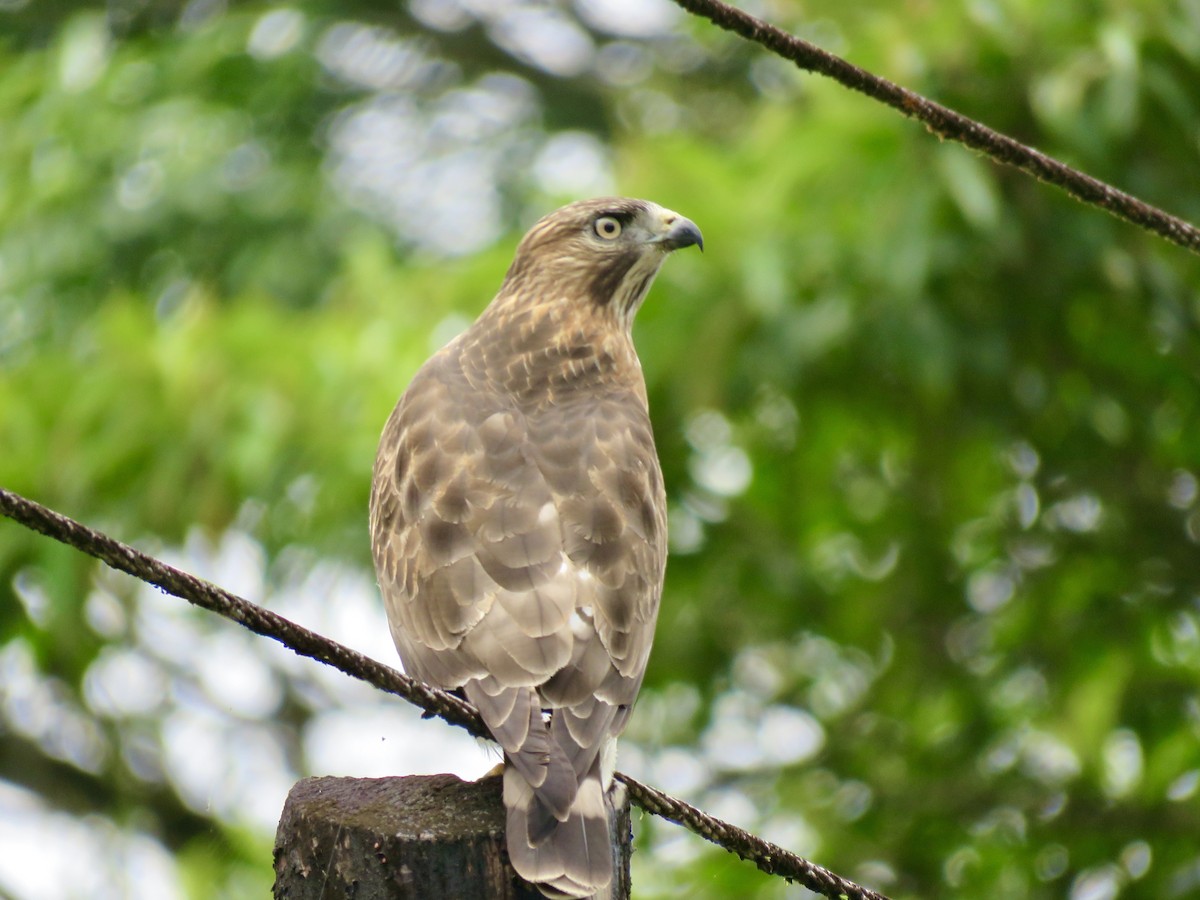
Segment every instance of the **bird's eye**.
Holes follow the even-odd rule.
[[[611,216],[604,216],[597,219],[594,225],[594,229],[597,235],[602,238],[608,240],[614,240],[621,234],[622,228],[620,221]]]

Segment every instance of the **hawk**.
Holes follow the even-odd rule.
[[[630,334],[632,321],[668,252],[703,241],[692,221],[647,200],[603,198],[569,204],[538,221],[523,238],[497,295],[472,326],[431,357],[414,376],[384,428],[374,468],[370,509],[372,552],[393,638],[407,673],[427,683],[463,694],[476,708],[504,754],[503,796],[509,857],[515,870],[549,897],[591,897],[610,883],[614,874],[606,794],[613,776],[616,737],[623,731],[645,672],[657,616],[666,560],[665,492],[649,419],[644,381]]]

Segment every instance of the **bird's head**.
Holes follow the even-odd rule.
[[[667,253],[693,244],[703,249],[702,233],[692,221],[651,201],[623,198],[599,198],[572,203],[545,216],[534,225],[520,243],[503,287],[545,300],[555,297],[584,300],[611,312],[627,324],[640,305]]]

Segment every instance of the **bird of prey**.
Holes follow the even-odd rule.
[[[549,897],[592,897],[614,878],[606,793],[613,775],[616,738],[624,729],[647,666],[667,560],[665,493],[648,414],[645,385],[630,333],[632,321],[667,253],[703,241],[691,220],[646,200],[603,198],[573,203],[539,220],[523,238],[497,295],[472,326],[431,357],[416,374],[385,425],[374,468],[370,509],[372,552],[393,638],[407,673],[437,687],[460,691],[476,708],[504,754],[503,796],[508,853],[515,871]]]

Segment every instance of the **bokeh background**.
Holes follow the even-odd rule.
[[[800,72],[660,0],[409,0],[400,3],[111,0],[108,5],[0,1],[0,482],[388,662],[393,660],[370,568],[366,524],[369,475],[380,427],[416,366],[481,310],[499,283],[519,234],[539,215],[570,199],[610,192],[648,197],[694,218],[708,249],[671,258],[635,326],[671,503],[672,552],[655,654],[621,757],[622,769],[897,898],[1200,897],[1200,259],[931,135],[864,98]],[[0,895],[13,898],[245,898],[269,893],[273,827],[290,783],[307,774],[483,773],[495,759],[460,732],[3,520],[0,524]],[[762,0],[749,5],[782,26],[1189,219],[1200,220],[1200,7],[1195,0],[864,2]],[[807,897],[664,822],[637,816],[636,897]]]

